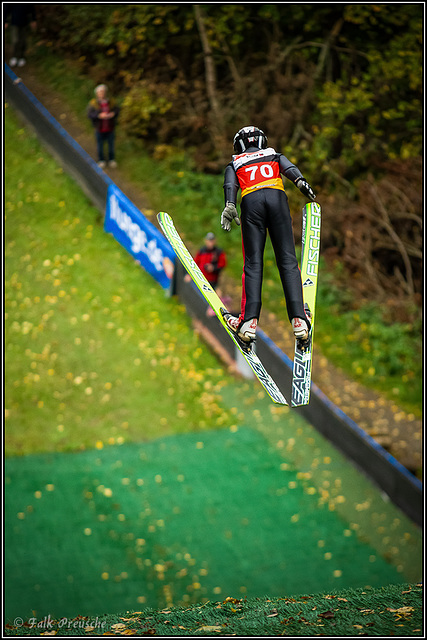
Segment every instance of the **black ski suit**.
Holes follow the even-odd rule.
[[[301,274],[296,256],[292,224],[288,201],[280,174],[284,175],[293,182],[303,177],[298,168],[294,165],[282,154],[277,153],[273,148],[261,149],[251,147],[243,153],[233,156],[233,160],[226,166],[224,178],[224,190],[225,202],[236,204],[238,188],[242,190],[241,215],[242,245],[244,262],[242,279],[241,322],[255,318],[259,319],[262,304],[261,295],[263,272],[263,257],[268,229],[274,251],[286,301],[288,315],[290,320],[295,317],[303,318],[310,326],[304,311]]]

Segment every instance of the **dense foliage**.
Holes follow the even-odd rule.
[[[230,140],[238,128],[251,122],[267,131],[269,142],[298,164],[328,207],[323,236],[325,254],[338,259],[355,278],[364,297],[396,297],[401,308],[408,309],[408,302],[420,304],[421,266],[422,36],[423,4],[177,4],[89,4],[39,5],[39,44],[53,48],[78,62],[82,72],[107,83],[122,103],[121,127],[131,135],[143,139],[148,148],[159,154],[181,147],[188,151],[199,170],[221,172],[231,153]]]
[[[126,5],[40,5],[44,35],[55,47],[69,51],[125,96],[123,121],[138,134],[154,136],[160,142],[173,141],[198,146],[205,141],[205,154],[215,149],[229,155],[229,148],[218,150],[213,136],[215,123],[225,128],[227,141],[241,123],[254,120],[268,131],[272,143],[307,157],[308,164],[326,170],[329,163],[344,178],[356,175],[374,160],[419,156],[421,148],[421,62],[422,8],[420,4],[347,5],[343,4],[310,5],[216,4],[199,6],[199,16],[190,4]],[[207,60],[212,62],[212,76],[204,80]],[[201,28],[205,30],[206,42],[202,40]]]

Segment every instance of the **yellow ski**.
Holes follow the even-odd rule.
[[[320,246],[321,214],[321,208],[319,204],[310,201],[303,209],[302,253],[301,260],[301,272],[305,310],[311,324],[311,330],[307,341],[296,341],[293,366],[291,405],[295,406],[308,405],[310,397],[313,337],[315,318],[315,313]]]

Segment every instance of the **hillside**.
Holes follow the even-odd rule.
[[[161,635],[165,625],[178,634],[223,633],[248,631],[266,635],[295,624],[319,632],[318,625],[339,626],[341,636],[350,624],[360,632],[383,631],[397,624],[403,633],[419,634],[419,532],[307,424],[288,412],[282,415],[214,365],[203,371],[209,357],[197,358],[202,351],[177,300],[165,298],[93,220],[95,212],[72,181],[25,130],[8,110],[7,224],[8,380],[7,541],[8,605],[16,608],[6,632],[14,635],[96,633]],[[146,331],[149,350],[139,335],[144,326],[139,291],[149,289],[154,305]],[[166,607],[138,612],[153,594],[166,599]],[[368,601],[356,600],[344,585],[365,585],[360,596],[375,596]],[[170,366],[181,368],[179,380],[170,387]],[[168,352],[155,332],[168,331]],[[369,585],[385,585],[381,601]],[[166,307],[170,312],[167,326],[158,322]],[[173,339],[175,321],[181,326],[179,343]],[[201,399],[200,415],[194,416],[194,397]],[[159,407],[159,385],[169,391]],[[141,385],[141,368],[151,372]],[[320,595],[288,596],[324,590]],[[173,608],[181,598],[189,606]],[[341,616],[340,606],[353,603]],[[132,599],[130,604],[124,597],[130,588]],[[168,435],[169,427],[180,433]]]
[[[321,344],[316,340],[316,355],[313,364],[313,380],[330,399],[412,472],[421,478],[422,456],[422,424],[419,416],[399,405],[398,396],[391,400],[375,391],[372,387],[365,386],[336,366],[322,352]],[[50,86],[42,69],[38,65],[29,64],[19,72],[28,87],[87,152],[94,157],[95,147],[93,136],[85,120],[67,103],[66,94]],[[136,180],[135,172],[132,168],[135,158],[131,155],[127,157],[122,157],[118,168],[111,172],[111,176],[121,189],[155,222],[154,206],[164,209],[166,194],[163,189],[161,194],[157,193],[152,180]],[[293,340],[286,322],[271,311],[272,305],[267,303],[262,319],[264,331],[287,353],[291,353],[293,349]],[[234,300],[238,300],[240,293],[240,282],[229,273],[225,273],[222,283],[223,292]],[[179,192],[174,197],[176,202],[175,207],[185,206],[185,198],[182,197],[183,204],[179,204]],[[187,244],[195,251],[198,246],[187,237]],[[120,137],[117,151],[120,155]],[[155,174],[156,166],[149,169]],[[127,145],[124,139],[122,145]]]

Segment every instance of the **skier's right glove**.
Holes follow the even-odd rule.
[[[227,202],[225,207],[221,215],[221,227],[226,231],[231,231],[231,224],[234,218],[237,225],[240,225],[240,221],[238,213],[235,204],[230,202]]]
[[[295,183],[298,188],[300,189],[301,193],[312,200],[316,200],[316,196],[313,190],[306,180],[303,178],[298,178]]]

